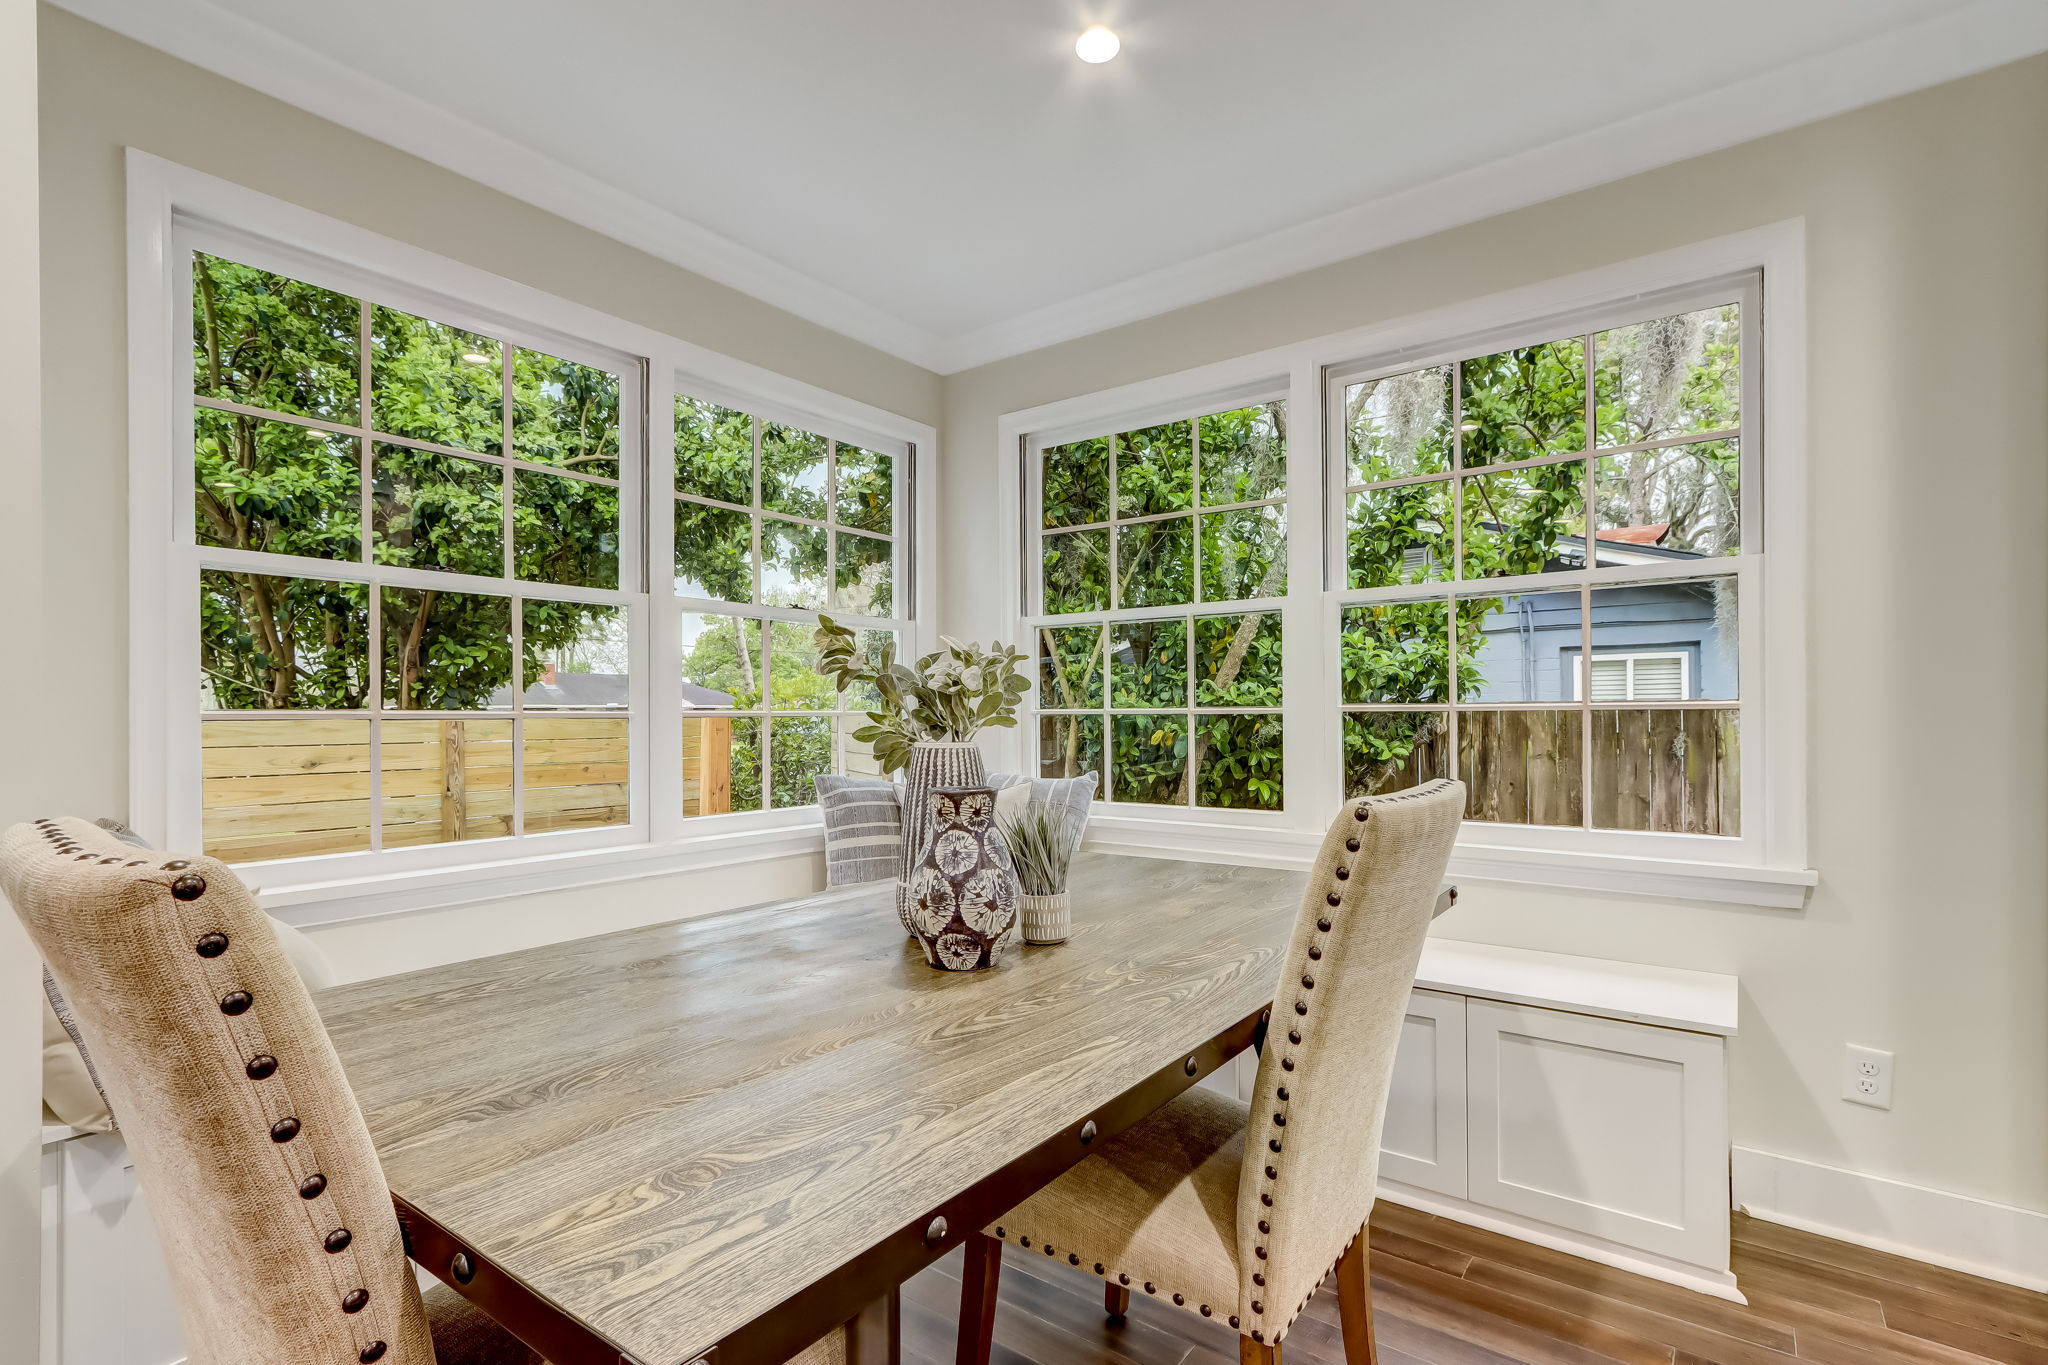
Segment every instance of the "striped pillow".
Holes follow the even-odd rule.
[[[899,786],[888,779],[820,774],[814,780],[824,824],[828,887],[895,878],[901,853],[902,829]]]

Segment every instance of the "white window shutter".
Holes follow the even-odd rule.
[[[1683,658],[1677,655],[1655,655],[1634,658],[1630,692],[1630,700],[1655,701],[1676,701],[1685,699]]]
[[[1628,667],[1630,661],[1626,658],[1596,658],[1592,662],[1592,677],[1591,700],[1598,702],[1612,702],[1630,700]]]

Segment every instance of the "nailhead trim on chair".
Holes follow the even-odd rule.
[[[1336,883],[1326,894],[1325,901],[1332,908],[1341,907],[1344,899],[1342,883],[1348,881],[1350,874],[1348,866],[1334,868]],[[1278,1132],[1286,1126],[1286,1112],[1278,1109],[1271,1117],[1273,1134],[1268,1141],[1269,1151],[1278,1154],[1284,1149]],[[1317,934],[1327,934],[1334,928],[1334,920],[1325,914],[1317,919]],[[1353,811],[1354,818],[1362,824],[1370,818],[1369,803],[1361,802]],[[1298,1308],[1275,1331],[1273,1340],[1277,1343],[1302,1309]],[[1310,1011],[1307,999],[1297,999],[1293,1007],[1297,1016],[1305,1020]],[[1319,962],[1324,954],[1320,942],[1313,942],[1307,951],[1311,960]],[[1305,973],[1300,980],[1302,992],[1312,991],[1316,983],[1314,975]],[[1287,1034],[1290,1044],[1300,1046],[1304,1035],[1298,1026]],[[1296,1064],[1291,1056],[1282,1056],[1282,1071],[1293,1072]],[[1254,1253],[1262,1261],[1269,1259],[1268,1249],[1262,1244],[1255,1244]],[[1362,845],[1354,836],[1346,841],[1346,851],[1357,853]],[[1253,1301],[1250,1306],[1255,1316],[1265,1317],[1263,1301]],[[1270,1235],[1270,1220],[1261,1219],[1257,1225],[1260,1235]],[[1274,1207],[1272,1192],[1261,1192],[1261,1204],[1266,1207]],[[1284,1104],[1290,1099],[1287,1087],[1277,1089],[1277,1099]],[[1277,1182],[1277,1168],[1269,1165],[1265,1169],[1266,1179]],[[1265,1283],[1263,1273],[1254,1273],[1254,1284],[1263,1287]],[[1252,1331],[1252,1340],[1263,1343],[1260,1328]]]
[[[191,866],[189,860],[173,859],[160,864],[159,871],[183,873],[169,884],[170,895],[181,905],[201,901],[209,889],[205,877],[185,870]],[[52,821],[46,818],[34,822],[56,854],[84,862],[94,861],[94,855],[85,851]],[[216,928],[206,928],[192,940],[194,953],[209,964],[221,962],[233,946],[228,935]],[[217,996],[220,1012],[228,1019],[255,1021],[253,993],[237,986]],[[243,1066],[245,1076],[256,1084],[273,1078],[280,1068],[277,1058],[266,1051],[253,1052]],[[270,1123],[269,1136],[281,1151],[301,1137],[304,1127],[296,1116],[287,1115]],[[321,1238],[322,1250],[337,1257],[350,1249],[355,1238],[346,1226],[335,1226]],[[371,1296],[366,1288],[356,1287],[343,1294],[339,1303],[342,1313],[352,1317],[368,1308]],[[315,1170],[300,1180],[296,1190],[302,1200],[311,1202],[327,1192],[327,1179]],[[389,1350],[385,1340],[374,1337],[358,1347],[357,1365],[375,1365]],[[124,863],[120,857],[99,857],[101,866]],[[124,860],[127,867],[143,866],[145,859]]]
[[[1277,1346],[1304,1309],[1335,1266],[1335,1261],[1282,1323],[1272,1329],[1271,1341]],[[1274,1154],[1283,1151],[1279,1131],[1287,1125],[1286,1111],[1278,1110],[1271,1116],[1272,1133],[1267,1144]],[[1437,784],[1395,797],[1375,797],[1370,801],[1406,800],[1430,792]],[[1361,824],[1370,819],[1370,802],[1361,802],[1352,813]],[[1332,908],[1342,906],[1342,887],[1332,887],[1325,899]],[[1335,927],[1332,919],[1324,915],[1317,920],[1317,933],[1326,935]],[[1267,1340],[1265,1326],[1249,1329],[1250,1340],[1263,1345]],[[1261,1205],[1270,1209],[1276,1205],[1273,1190],[1261,1191]],[[1281,1070],[1291,1073],[1297,1068],[1293,1056],[1281,1055]],[[1262,1169],[1267,1181],[1277,1184],[1279,1174],[1276,1166],[1268,1165]],[[1265,1302],[1256,1299],[1249,1304],[1254,1316],[1265,1318]],[[1304,1039],[1300,1026],[1287,1034],[1289,1043],[1298,1047]],[[1312,992],[1316,983],[1313,974],[1303,974],[1300,989]],[[1304,1020],[1309,1012],[1307,1000],[1296,1000],[1295,1013]],[[1276,1089],[1276,1098],[1282,1105],[1290,1102],[1289,1088],[1282,1086]],[[1254,1244],[1255,1256],[1262,1262],[1269,1259],[1269,1250],[1262,1244]],[[1311,960],[1321,961],[1324,952],[1318,942],[1308,949]],[[1356,854],[1363,847],[1356,837],[1346,840],[1346,851]],[[1267,1280],[1262,1270],[1252,1274],[1253,1285],[1264,1289]],[[1341,866],[1334,872],[1339,883],[1349,881],[1349,869]],[[1270,1234],[1270,1220],[1262,1219],[1256,1225],[1261,1236]],[[1128,1287],[1133,1283],[1127,1273],[1115,1272],[1118,1284]],[[1239,1315],[1228,1315],[1227,1326],[1241,1331]],[[1175,1305],[1186,1306],[1185,1295],[1176,1291],[1170,1295]],[[1107,1278],[1109,1273],[1103,1263],[1096,1262],[1093,1273]],[[1143,1283],[1144,1293],[1156,1296],[1159,1291],[1153,1282]],[[1212,1305],[1198,1304],[1198,1309],[1203,1317],[1213,1316]],[[1006,1228],[998,1226],[994,1235],[1000,1240],[1007,1240]],[[1019,1245],[1028,1248],[1032,1244],[1029,1236],[1018,1236]],[[1069,1255],[1070,1263],[1079,1265],[1078,1255]],[[1052,1247],[1044,1248],[1052,1256]]]

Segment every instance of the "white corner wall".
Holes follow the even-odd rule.
[[[1473,882],[1436,930],[1447,937],[1734,974],[1743,982],[1743,1027],[1731,1050],[1733,1134],[1739,1148],[2036,1213],[2048,1210],[2048,536],[2048,175],[2048,56],[2035,59],[948,378],[942,524],[981,528],[998,516],[996,428],[1000,414],[1411,314],[1789,218],[1808,225],[1811,862],[1822,879],[1805,910],[1788,912]],[[965,638],[1004,628],[1003,576],[987,568],[985,536],[949,541],[942,627]],[[1849,1041],[1897,1051],[1896,1102],[1888,1113],[1838,1099],[1843,1045]],[[1882,1239],[1876,1215],[1845,1233]]]
[[[15,916],[0,907],[0,1360],[31,1361],[39,1350],[41,1001],[36,959]],[[37,15],[34,0],[0,0],[0,320],[0,373],[34,376],[40,365],[38,252]],[[0,485],[11,513],[0,539],[0,581],[9,585],[0,602],[0,633],[20,660],[41,654],[28,643],[40,640],[43,591],[39,392],[25,384],[0,405]],[[36,788],[47,775],[44,726],[36,716],[39,667],[0,667],[0,828],[35,814]]]

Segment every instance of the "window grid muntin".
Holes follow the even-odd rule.
[[[837,693],[835,707],[821,710],[776,709],[772,704],[775,622],[812,624],[823,614],[857,631],[887,631],[895,635],[901,658],[911,632],[908,503],[915,447],[898,452],[891,443],[841,439],[814,419],[771,415],[743,400],[733,402],[680,376],[674,392],[673,404],[702,403],[745,415],[749,420],[750,503],[742,504],[670,487],[672,500],[749,516],[751,602],[742,603],[675,592],[674,601],[680,616],[724,616],[761,623],[762,705],[749,708],[689,708],[683,714],[684,724],[694,719],[724,718],[757,721],[762,811],[800,809],[816,800],[785,807],[774,803],[774,720],[821,718],[831,730],[832,774],[846,774],[848,756],[860,748],[850,733],[867,712],[853,708],[847,692]],[[811,518],[765,508],[763,434],[770,423],[825,439],[824,518]],[[773,607],[764,601],[767,572],[764,531],[770,519],[823,532],[827,544],[821,608]],[[839,535],[856,535],[890,545],[891,616],[878,618],[837,608]],[[844,445],[890,459],[890,532],[876,532],[839,521],[839,450]],[[681,453],[671,446],[670,477]],[[706,819],[702,811],[684,820]]]
[[[1280,598],[1204,600],[1203,527],[1205,517],[1270,507],[1282,511],[1283,545],[1279,562],[1286,564],[1285,541],[1292,529],[1285,522],[1291,494],[1285,489],[1268,498],[1212,504],[1205,501],[1202,474],[1202,423],[1204,418],[1288,401],[1286,392],[1262,392],[1220,408],[1206,403],[1197,412],[1127,423],[1103,434],[1032,441],[1029,453],[1026,491],[1033,549],[1025,578],[1027,587],[1026,622],[1063,619],[1080,620],[1121,613],[1171,611],[1184,606],[1210,608],[1252,600],[1280,602]],[[1122,440],[1131,432],[1184,423],[1190,428],[1190,504],[1183,509],[1129,516],[1120,516],[1121,494],[1118,478]],[[1118,566],[1121,527],[1184,520],[1189,523],[1191,540],[1190,602],[1127,607],[1121,601]],[[1043,471],[1046,451],[1095,439],[1105,440],[1109,519],[1050,526],[1044,524]],[[1106,532],[1109,599],[1106,609],[1051,614],[1045,610],[1043,569],[1047,538],[1090,531]]]
[[[1285,706],[1226,707],[1197,705],[1196,620],[1257,615],[1281,618],[1286,596],[1205,601],[1203,517],[1269,507],[1281,509],[1283,538],[1277,562],[1285,572],[1293,530],[1285,518],[1291,502],[1283,450],[1280,493],[1267,498],[1212,504],[1205,501],[1202,461],[1204,417],[1288,402],[1285,391],[1259,390],[1225,400],[1214,399],[1147,420],[1128,420],[1107,433],[1037,438],[1028,443],[1024,492],[1030,531],[1025,581],[1029,598],[1022,624],[1032,637],[1032,704],[1026,736],[1034,768],[1039,766],[1040,722],[1064,717],[1095,718],[1102,730],[1101,801],[1118,804],[1114,763],[1115,721],[1118,717],[1157,716],[1182,719],[1189,737],[1183,782],[1188,794],[1184,803],[1125,803],[1138,810],[1177,809],[1277,815],[1285,811],[1285,770],[1281,804],[1272,808],[1211,806],[1200,803],[1200,768],[1192,741],[1193,720],[1202,716],[1285,716]],[[1191,525],[1191,601],[1178,605],[1122,606],[1118,567],[1119,527],[1185,519]],[[1182,423],[1189,427],[1190,503],[1182,510],[1122,516],[1118,474],[1122,439],[1127,433]],[[1118,628],[1178,620],[1183,624],[1184,700],[1179,705],[1114,706],[1112,648]],[[1047,537],[1086,531],[1107,532],[1109,604],[1105,609],[1057,613],[1045,612],[1043,569]],[[1046,451],[1095,439],[1105,440],[1108,519],[1047,527],[1044,510],[1044,467]],[[1099,631],[1102,706],[1062,707],[1042,705],[1042,662],[1051,646],[1044,631],[1089,628]]]
[[[191,498],[173,499],[174,543],[191,547],[189,589],[197,596],[205,570],[322,582],[363,584],[366,591],[366,709],[196,710],[201,734],[209,721],[362,718],[368,722],[368,847],[355,853],[385,852],[384,722],[489,718],[511,722],[511,833],[461,842],[461,848],[526,837],[524,603],[531,599],[620,608],[626,612],[629,664],[627,702],[623,708],[543,708],[547,718],[625,720],[629,770],[625,819],[579,832],[632,828],[645,818],[634,799],[646,728],[645,714],[633,700],[644,685],[636,670],[646,665],[644,595],[625,588],[647,543],[629,515],[632,462],[645,459],[644,367],[575,346],[571,355],[524,341],[522,328],[437,322],[433,304],[379,304],[384,282],[373,278],[335,283],[328,267],[301,273],[296,252],[285,251],[282,266],[269,249],[243,253],[230,233],[224,246],[185,235],[179,255],[183,265],[174,356],[189,414],[204,409],[346,436],[356,441],[359,529],[357,559],[339,560],[199,543],[193,526]],[[353,298],[357,305],[357,404],[355,425],[200,395],[192,366],[193,282],[203,255]],[[373,316],[379,306],[488,338],[500,349],[501,453],[473,451],[378,430],[375,426]],[[443,591],[504,598],[509,616],[510,704],[507,708],[404,710],[383,706],[383,595],[391,591]],[[376,560],[374,461],[379,444],[417,449],[500,468],[500,576],[492,577],[382,564]],[[618,380],[619,476],[606,478],[516,457],[513,355],[520,349],[601,371]],[[618,583],[605,589],[516,578],[513,486],[521,470],[619,489],[617,532]],[[180,458],[188,476],[196,469],[196,423],[187,415]],[[204,835],[203,781],[197,808]],[[193,487],[189,478],[174,480],[174,487]]]
[[[1742,600],[1761,602],[1753,583],[1761,558],[1761,371],[1761,275],[1749,271],[1729,280],[1676,289],[1583,315],[1571,331],[1535,324],[1510,335],[1428,352],[1412,352],[1366,368],[1333,368],[1325,373],[1326,467],[1336,469],[1325,561],[1339,644],[1331,653],[1341,746],[1344,715],[1373,713],[1431,713],[1445,716],[1448,773],[1460,775],[1460,714],[1484,711],[1576,711],[1580,713],[1580,823],[1572,828],[1608,834],[1622,832],[1594,824],[1594,767],[1589,728],[1596,712],[1655,710],[1721,710],[1737,712],[1742,731],[1753,729],[1757,698],[1739,692],[1734,700],[1595,702],[1589,697],[1593,590],[1636,582],[1724,579],[1736,583]],[[1611,447],[1598,445],[1598,333],[1730,304],[1739,307],[1739,422],[1733,427]],[[1730,440],[1738,442],[1740,540],[1735,553],[1658,565],[1598,565],[1597,481],[1600,459],[1613,455]],[[1575,337],[1582,342],[1586,445],[1575,451],[1482,466],[1464,467],[1464,365],[1467,360]],[[1580,598],[1580,647],[1573,666],[1577,697],[1570,702],[1468,703],[1456,699],[1458,599],[1575,590]],[[1581,494],[1585,567],[1492,578],[1465,578],[1464,483],[1470,478],[1582,461]],[[1343,700],[1341,625],[1344,608],[1356,604],[1441,602],[1449,613],[1448,703],[1352,703]],[[1434,366],[1451,366],[1450,447],[1446,471],[1364,483],[1351,482],[1346,388]],[[1349,501],[1354,493],[1449,482],[1452,494],[1453,565],[1447,579],[1352,588]],[[1735,770],[1745,826],[1758,815],[1748,791],[1750,766],[1746,758]],[[1687,831],[1686,836],[1737,842],[1746,834],[1703,835]],[[1745,614],[1735,626],[1740,653],[1754,648],[1743,641]]]

